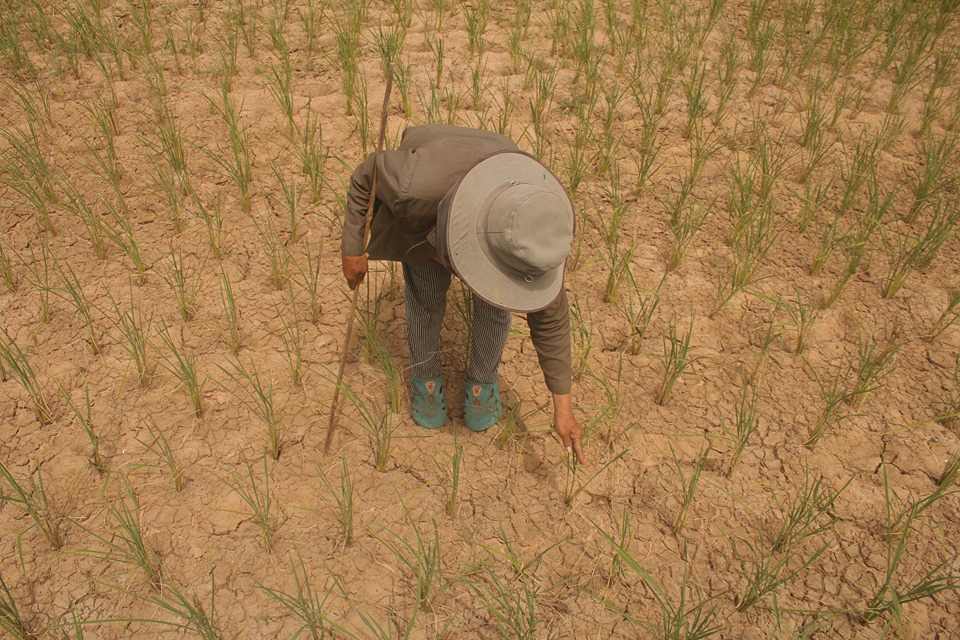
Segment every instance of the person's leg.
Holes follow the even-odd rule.
[[[505,343],[508,337],[512,316],[510,312],[494,307],[474,295],[472,299],[473,308],[472,337],[470,348],[470,363],[465,383],[465,396],[464,419],[468,428],[474,431],[484,431],[497,423],[502,412],[502,403],[500,398],[498,382],[498,369]]]
[[[446,295],[451,279],[450,273],[441,267],[430,265],[414,265],[404,262],[403,267],[406,296],[406,316],[408,345],[414,378],[431,379],[441,376],[441,361],[439,351],[439,338],[446,305]]]
[[[495,383],[498,379],[498,369],[511,324],[512,316],[510,312],[490,305],[474,294],[472,300],[473,313],[472,326],[472,339],[470,347],[470,361],[467,376],[469,381],[482,383]]]
[[[431,429],[439,428],[446,422],[447,414],[441,376],[441,361],[439,351],[439,339],[446,303],[446,293],[450,283],[450,274],[444,269],[428,265],[420,266],[403,263],[406,297],[406,317],[408,344],[412,366],[410,405],[412,417],[419,426]]]

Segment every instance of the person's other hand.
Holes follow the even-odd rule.
[[[583,430],[574,416],[572,405],[572,399],[569,394],[561,395],[554,394],[554,427],[568,453],[572,452],[576,457],[576,462],[582,465],[585,461],[582,449]]]
[[[368,256],[366,254],[359,256],[352,256],[342,255],[342,270],[347,283],[350,289],[353,290],[362,283],[368,270]]]

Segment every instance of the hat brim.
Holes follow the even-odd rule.
[[[483,300],[494,306],[515,312],[528,313],[543,309],[556,299],[562,287],[565,262],[533,278],[525,278],[506,269],[492,254],[482,239],[482,218],[495,194],[512,182],[531,184],[556,195],[564,202],[571,229],[574,225],[574,213],[569,197],[558,179],[544,166],[531,155],[516,151],[503,151],[486,157],[473,166],[453,188],[453,193],[447,200],[446,238],[448,258],[454,270],[467,286]]]

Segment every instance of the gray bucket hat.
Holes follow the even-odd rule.
[[[517,151],[504,151],[487,156],[469,169],[447,194],[440,206],[438,232],[441,255],[470,289],[488,303],[507,310],[526,313],[543,309],[556,299],[563,285],[564,262],[569,253],[574,233],[575,219],[572,202],[559,180],[543,165],[529,154]]]

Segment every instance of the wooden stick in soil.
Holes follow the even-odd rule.
[[[388,67],[386,84],[380,122],[378,143],[376,151],[369,198],[365,220],[363,239],[364,251],[370,234],[371,222],[373,217],[378,178],[377,161],[384,148],[389,103],[393,80],[392,63]],[[339,367],[324,448],[324,454],[329,453],[335,431],[336,419],[347,353],[352,336],[355,316],[358,304],[358,296],[360,289],[360,283],[353,289],[352,300],[344,340],[342,347]]]

